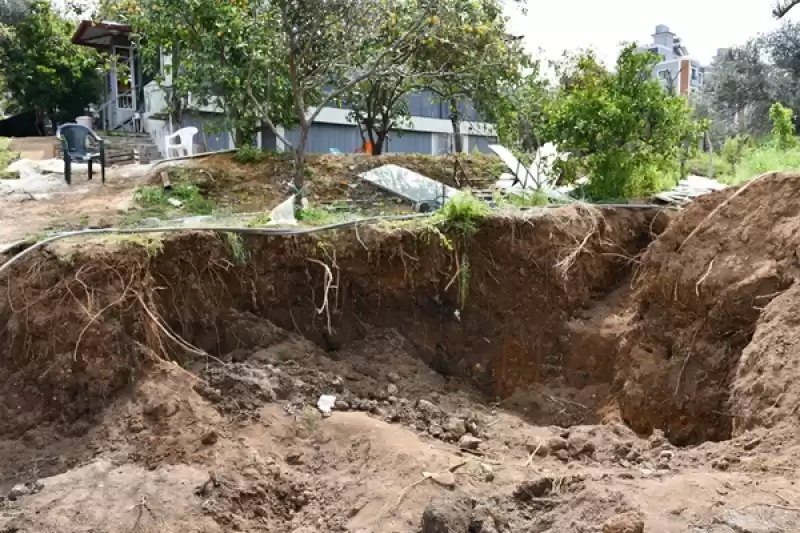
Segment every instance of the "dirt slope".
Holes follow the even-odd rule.
[[[724,439],[761,423],[773,424],[794,414],[797,404],[796,355],[792,350],[797,292],[793,285],[798,277],[798,246],[800,242],[800,207],[795,200],[800,190],[800,176],[793,174],[773,174],[740,190],[731,190],[700,198],[646,250],[636,274],[637,288],[633,303],[637,310],[630,331],[626,334],[616,382],[623,416],[638,432],[662,427],[674,442],[687,443]]]

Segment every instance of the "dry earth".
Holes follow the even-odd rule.
[[[318,531],[458,533],[565,532],[640,533],[788,533],[800,530],[797,418],[796,288],[800,219],[792,199],[800,193],[800,175],[779,174],[702,199],[672,220],[653,211],[572,206],[520,217],[488,218],[466,237],[458,226],[375,227],[299,237],[230,239],[207,232],[173,236],[157,243],[103,242],[57,245],[3,272],[0,328],[0,532],[193,532],[260,531],[302,533]],[[333,413],[326,417],[315,405],[323,393],[337,396]],[[231,241],[246,249],[246,261],[236,262]]]

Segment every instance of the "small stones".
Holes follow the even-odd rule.
[[[593,456],[595,449],[594,444],[585,437],[578,435],[571,435],[567,440],[567,450],[572,457]]]
[[[394,396],[398,393],[399,389],[397,385],[392,383],[388,384],[386,389],[388,396]]]
[[[663,431],[658,429],[654,430],[649,439],[650,447],[653,448],[657,448],[662,446],[666,444],[667,440],[664,435]]]
[[[712,468],[722,471],[726,471],[729,469],[730,463],[724,458],[720,458],[722,459],[715,459],[712,463]]]
[[[417,408],[421,413],[430,417],[438,414],[440,410],[436,405],[429,401],[424,399],[419,399],[417,402]]]
[[[472,509],[471,502],[466,497],[454,498],[437,498],[430,502],[423,513],[421,527],[421,533],[461,533],[465,532],[469,529],[470,521],[470,513]]]
[[[449,417],[444,425],[444,429],[456,439],[459,439],[467,433],[466,425],[463,419],[456,417]]]
[[[141,432],[145,429],[144,426],[141,421],[137,420],[131,420],[128,424],[128,431],[132,433],[137,434]]]
[[[602,528],[602,533],[644,533],[644,522],[639,513],[629,512],[616,515],[605,521]]]
[[[495,476],[494,471],[491,465],[484,463],[480,463],[480,467],[482,474],[483,472],[483,477],[484,481],[490,482],[494,480]]]
[[[560,436],[555,436],[548,439],[547,443],[547,447],[551,453],[556,452],[560,450],[567,450],[568,443],[566,439]]]
[[[759,437],[754,437],[743,445],[743,449],[747,451],[753,450],[755,448],[761,443],[761,438]]]
[[[158,420],[170,417],[177,413],[180,407],[176,401],[159,401],[154,399],[147,402],[144,406],[142,411],[145,416]]]
[[[387,377],[388,381],[393,384],[397,384],[401,379],[401,376],[396,372],[388,372]]]
[[[334,409],[338,411],[346,411],[350,409],[350,404],[347,402],[343,400],[337,400],[334,405]]]
[[[297,451],[293,451],[288,453],[285,457],[286,463],[290,465],[301,465],[305,463],[304,457],[302,452]]]
[[[13,486],[8,493],[7,497],[9,501],[14,501],[23,496],[39,493],[44,488],[44,484],[38,480],[32,483],[18,484]]]
[[[331,385],[337,392],[341,392],[344,390],[345,386],[343,378],[339,376],[335,376],[331,381]]]
[[[568,452],[564,449],[556,451],[555,456],[560,460],[565,463],[569,461],[570,457]]]
[[[435,473],[430,476],[433,481],[442,486],[451,489],[455,488],[456,484],[456,480],[455,476],[452,472],[446,471],[448,472]]]
[[[537,456],[543,457],[547,456],[550,452],[550,448],[548,442],[537,440],[539,441],[526,443],[525,447],[528,454],[534,454]]]
[[[465,434],[459,439],[458,444],[460,448],[467,450],[477,450],[482,441],[482,440],[478,438],[471,435]]]
[[[211,429],[205,433],[201,439],[201,443],[204,445],[211,445],[215,444],[218,440],[219,436],[215,430]]]

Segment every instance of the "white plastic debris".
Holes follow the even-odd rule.
[[[271,213],[269,224],[272,225],[296,225],[297,221],[294,214],[294,209],[295,195],[292,196],[274,208]],[[308,202],[306,198],[302,198],[302,204],[303,208],[308,207]]]
[[[169,204],[177,208],[178,208],[182,207],[183,203],[179,200],[171,197],[167,199],[167,200]]]
[[[336,400],[336,396],[332,395],[321,395],[317,402],[317,406],[320,411],[324,414],[330,414],[335,404]]]

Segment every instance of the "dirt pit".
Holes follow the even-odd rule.
[[[800,177],[776,176],[754,184],[736,197],[731,190],[705,199],[675,219],[652,210],[567,207],[516,217],[491,217],[476,225],[369,227],[288,238],[233,237],[226,234],[194,233],[155,239],[120,239],[58,245],[13,266],[3,280],[0,392],[0,532],[194,532],[261,531],[299,533],[317,531],[459,533],[564,532],[787,532],[800,530],[798,501],[792,379],[759,376],[795,365],[791,344],[793,277],[790,222],[789,199],[800,190]],[[336,396],[330,415],[316,407],[322,394]],[[717,359],[688,349],[695,334]],[[710,256],[721,270],[705,274]],[[784,394],[778,402],[767,393],[777,388]],[[718,410],[737,422],[722,422]],[[772,233],[755,237],[757,226]]]

